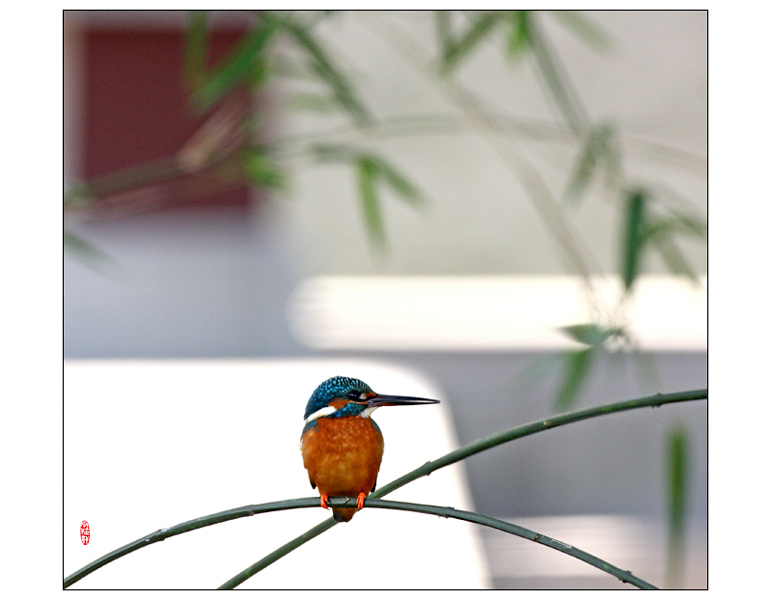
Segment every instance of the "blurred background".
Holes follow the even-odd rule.
[[[707,387],[707,13],[698,11],[241,13],[64,11],[65,208],[64,363],[110,359],[365,359],[415,370],[442,390],[459,444],[558,412],[651,394]],[[548,432],[474,457],[463,464],[474,509],[562,539],[664,587],[707,587],[707,411],[704,401],[597,419]],[[492,588],[618,587],[615,579],[498,532],[479,531]],[[298,416],[307,398],[297,398]]]

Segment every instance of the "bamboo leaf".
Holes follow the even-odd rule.
[[[675,427],[670,433],[668,441],[667,458],[668,463],[667,476],[668,506],[668,536],[669,540],[668,549],[668,568],[667,577],[671,588],[675,586],[682,572],[683,564],[683,556],[688,475],[688,436],[682,427]]]
[[[532,390],[561,368],[563,361],[563,356],[558,353],[547,353],[535,358],[522,367],[514,377],[512,383],[514,393],[519,394]]]
[[[440,10],[434,11],[437,40],[440,50],[440,56],[445,57],[446,53],[450,50],[452,43],[450,23],[450,12]]]
[[[643,234],[644,243],[650,245],[659,252],[671,272],[677,275],[684,276],[697,283],[698,279],[696,273],[678,247],[675,242],[675,236],[679,234],[706,240],[707,234],[707,227],[703,220],[697,217],[677,212],[673,212],[670,216],[651,219],[644,229]]]
[[[419,205],[423,200],[421,193],[408,179],[382,158],[350,147],[339,145],[318,145],[311,148],[316,159],[325,162],[353,163],[356,169],[359,193],[369,237],[378,246],[384,247],[386,239],[377,186],[384,181],[403,200],[413,205]]]
[[[661,236],[656,238],[652,245],[660,254],[670,270],[673,274],[686,277],[695,283],[698,283],[698,278],[696,273],[674,242],[670,237]]]
[[[557,55],[553,52],[547,39],[533,23],[529,24],[529,38],[534,57],[546,84],[561,113],[574,133],[579,133],[589,128],[591,124],[590,120],[558,59]]]
[[[383,179],[397,193],[398,197],[415,206],[421,204],[423,199],[421,192],[406,178],[392,166],[380,157],[369,157],[373,162],[379,174]]]
[[[598,346],[602,344],[613,334],[618,332],[618,329],[614,329],[606,328],[593,323],[568,326],[559,328],[575,341],[591,346]]]
[[[288,106],[300,110],[322,113],[327,113],[339,110],[340,106],[339,102],[333,97],[310,93],[298,92],[293,95],[288,101]]]
[[[704,240],[707,238],[707,226],[704,220],[698,217],[674,211],[672,211],[670,216],[658,218],[647,225],[645,232],[646,236],[653,238],[678,234],[686,235]]]
[[[205,63],[208,52],[209,42],[206,11],[191,11],[186,35],[185,54],[183,72],[183,79],[187,87],[193,91],[205,81],[206,75]]]
[[[588,44],[598,51],[604,52],[612,49],[613,45],[611,37],[598,25],[577,11],[548,11],[550,15],[554,16],[570,29]]]
[[[592,346],[588,348],[565,353],[564,358],[563,381],[556,397],[555,405],[557,410],[566,410],[574,403],[585,380],[589,372],[592,359],[596,351],[596,347]]]
[[[707,240],[707,225],[703,218],[676,212],[672,218],[674,229],[683,234],[693,236],[703,240]]]
[[[582,149],[575,165],[567,187],[566,196],[569,199],[577,200],[582,197],[592,178],[598,159],[597,141],[595,136],[591,134],[588,138]]]
[[[79,182],[66,191],[64,197],[64,208],[67,209],[83,208],[88,207],[91,203],[95,201],[95,196],[90,186],[85,183]]]
[[[645,213],[646,194],[641,190],[628,191],[625,221],[625,236],[622,251],[622,274],[625,290],[630,291],[639,272],[642,252],[644,245]]]
[[[80,260],[84,264],[98,271],[104,271],[107,266],[113,262],[113,259],[107,254],[98,248],[87,242],[83,238],[65,230],[63,235],[64,249]]]
[[[509,39],[508,40],[508,52],[511,57],[515,58],[520,56],[527,51],[531,43],[530,18],[530,11],[524,10],[511,11]]]
[[[319,144],[311,147],[311,152],[317,160],[324,162],[350,162],[360,155],[359,151],[343,145],[329,144]]]
[[[676,427],[670,433],[668,444],[668,478],[669,520],[671,533],[681,537],[683,532],[686,498],[686,478],[688,458],[687,454],[688,440],[685,431],[680,427]]]
[[[310,29],[295,20],[286,17],[270,14],[269,20],[279,25],[291,35],[312,60],[312,69],[331,89],[335,97],[360,125],[366,124],[370,118],[365,108],[357,99],[349,82],[333,64],[322,47],[317,43],[311,34]]]
[[[282,171],[274,159],[265,153],[255,149],[249,149],[240,154],[240,161],[245,174],[250,182],[259,186],[283,190],[288,189],[288,182],[286,174]]]
[[[583,196],[593,177],[598,170],[602,170],[606,177],[607,186],[611,187],[618,180],[620,173],[619,161],[614,128],[607,124],[603,124],[593,128],[587,136],[568,183],[565,195],[566,199],[578,201]]]
[[[442,58],[441,66],[446,73],[454,68],[476,48],[486,37],[489,32],[506,16],[506,12],[491,11],[493,12],[483,12],[477,15],[468,30],[455,41],[448,37]]]
[[[380,247],[385,246],[385,233],[376,186],[376,181],[378,170],[374,162],[368,156],[361,156],[357,161],[357,168],[359,189],[366,225],[371,241],[376,245]]]
[[[623,178],[621,163],[621,153],[615,129],[609,125],[600,126],[604,134],[600,157],[600,163],[605,180],[606,189],[614,189]]]
[[[262,55],[273,39],[278,26],[277,22],[272,19],[263,18],[251,29],[244,39],[229,54],[207,79],[204,83],[193,92],[193,101],[196,108],[202,112],[208,109],[238,84],[245,81],[255,73],[255,63],[264,60]]]
[[[247,70],[244,78],[246,83],[253,89],[259,89],[265,86],[268,82],[270,77],[276,73],[268,60],[259,59],[252,62]]]

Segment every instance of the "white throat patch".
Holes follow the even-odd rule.
[[[339,410],[331,406],[325,406],[313,413],[305,420],[305,425],[321,417],[329,416]],[[377,406],[372,406],[364,409],[359,415],[360,417],[367,418],[371,415],[373,411],[380,407]]]
[[[372,406],[367,408],[359,414],[361,417],[366,418],[370,417],[371,414],[378,408],[380,407],[377,406]]]

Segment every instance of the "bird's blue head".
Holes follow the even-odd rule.
[[[435,400],[403,396],[390,396],[378,394],[364,382],[358,379],[348,377],[338,376],[325,381],[317,387],[308,401],[304,417],[307,423],[321,417],[343,417],[360,415],[367,418],[377,407],[382,406],[410,405],[439,403]]]
[[[336,376],[325,381],[318,386],[311,396],[307,404],[304,419],[308,419],[313,414],[330,406],[333,401],[338,400],[346,400],[360,402],[364,401],[370,397],[376,397],[375,392],[364,382],[358,379],[340,376]]]

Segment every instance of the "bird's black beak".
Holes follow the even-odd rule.
[[[379,395],[367,399],[363,402],[369,407],[392,406],[409,405],[435,404],[440,402],[437,400],[405,396]]]

